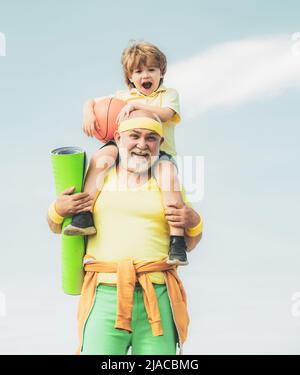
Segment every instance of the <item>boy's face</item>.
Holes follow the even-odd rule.
[[[142,94],[147,96],[151,94],[158,89],[160,81],[163,77],[161,73],[160,68],[153,66],[149,65],[149,66],[143,65],[138,67],[133,70],[132,75],[128,79],[134,84],[136,89]]]

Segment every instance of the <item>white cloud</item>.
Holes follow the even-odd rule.
[[[167,86],[176,88],[180,95],[182,109],[186,117],[192,118],[211,109],[218,107],[230,107],[251,100],[268,98],[279,94],[284,90],[291,87],[300,87],[300,55],[293,53],[299,41],[292,38],[292,35],[276,35],[276,36],[247,39],[227,42],[216,46],[200,54],[186,60],[177,63],[169,67],[166,79]]]

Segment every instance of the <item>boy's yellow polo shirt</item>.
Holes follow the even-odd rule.
[[[169,108],[174,109],[175,113],[172,119],[168,121],[163,123],[164,141],[160,147],[160,150],[164,151],[173,156],[177,155],[176,154],[176,147],[174,133],[176,123],[177,125],[180,121],[180,112],[179,97],[178,93],[175,89],[167,88],[162,85],[154,92],[148,96],[143,95],[139,91],[134,88],[130,90],[126,91],[117,91],[114,97],[130,102],[136,102],[142,104],[155,106],[163,108]],[[95,101],[102,99],[103,97],[99,98],[95,98]]]
[[[123,259],[130,258],[136,263],[161,260],[168,255],[169,247],[169,226],[164,214],[164,210],[162,200],[162,196],[156,181],[153,177],[140,187],[132,189],[120,184],[118,176],[114,166],[107,175],[103,189],[95,203],[93,215],[97,233],[89,237],[87,247],[87,254],[94,256],[96,260],[103,261],[112,261],[117,262]],[[105,283],[116,283],[116,274],[104,273],[99,273],[98,281]],[[149,273],[150,280],[154,283],[164,284],[164,278],[161,272]]]

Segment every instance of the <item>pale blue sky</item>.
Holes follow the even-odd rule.
[[[98,146],[98,142],[85,137],[81,130],[81,108],[85,99],[107,94],[124,87],[119,55],[130,39],[142,39],[156,44],[166,53],[170,67],[199,55],[208,56],[207,51],[226,42],[283,35],[288,37],[300,30],[299,17],[300,6],[298,1],[190,1],[180,2],[155,0],[146,4],[138,1],[111,1],[1,1],[0,5],[0,31],[6,35],[7,55],[0,58],[0,109],[2,188],[1,205],[3,214],[0,220],[2,231],[0,291],[6,298],[7,315],[0,317],[0,353],[73,353],[76,346],[76,299],[62,294],[60,284],[60,240],[49,232],[45,224],[45,211],[54,194],[53,180],[49,156],[50,150],[59,146],[76,145],[87,149],[89,156]],[[204,200],[194,205],[205,218],[205,233],[202,242],[190,256],[190,265],[180,272],[190,299],[191,331],[185,352],[195,354],[300,353],[300,317],[291,316],[292,295],[300,290],[298,225],[299,215],[299,86],[291,88],[283,82],[274,96],[267,94],[228,106],[215,107],[188,120],[183,118],[176,134],[178,152],[183,155],[203,155],[205,161]]]

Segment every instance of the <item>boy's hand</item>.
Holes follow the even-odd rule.
[[[93,108],[95,103],[92,99],[91,101],[89,101],[84,105],[83,112],[83,125],[82,127],[85,134],[90,137],[93,137],[94,129],[95,131],[95,126],[97,122],[94,112]]]
[[[95,128],[96,122],[97,121],[94,115],[93,116],[89,115],[90,116],[84,116],[83,123],[83,130],[86,135],[90,137],[93,137]]]
[[[116,120],[117,124],[119,124],[124,120],[128,119],[129,116],[131,112],[137,109],[138,109],[136,105],[132,103],[128,103],[130,104],[125,105],[119,113]]]

